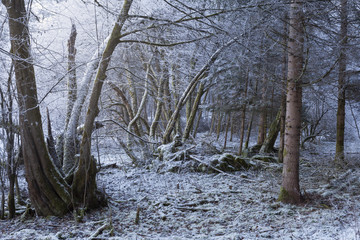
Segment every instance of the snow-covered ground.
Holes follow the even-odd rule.
[[[95,239],[327,239],[360,239],[360,189],[357,191],[346,183],[346,179],[339,180],[339,188],[337,188],[337,178],[345,173],[332,167],[334,143],[323,143],[319,146],[310,146],[301,156],[301,186],[308,201],[299,206],[286,205],[276,201],[281,181],[281,167],[258,171],[252,170],[226,174],[184,173],[180,174],[172,173],[161,174],[148,170],[127,167],[124,155],[115,157],[103,156],[104,166],[115,162],[118,167],[104,167],[98,175],[98,186],[105,191],[109,199],[109,207],[86,213],[83,223],[77,223],[72,214],[59,218],[54,217],[44,218],[38,217],[22,221],[18,219],[0,221],[0,239],[88,239],[105,224],[112,222],[112,231],[106,229]],[[354,170],[351,175],[360,177],[360,171]],[[136,221],[138,211],[138,225]]]

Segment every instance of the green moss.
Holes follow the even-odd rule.
[[[283,153],[283,159],[286,157],[287,153],[286,148],[284,148]]]
[[[283,202],[287,202],[287,201],[289,198],[289,193],[281,186],[279,195],[277,201]]]

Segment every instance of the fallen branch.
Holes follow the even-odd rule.
[[[205,162],[191,155],[189,155],[190,158],[203,164],[204,164],[217,171],[220,173],[224,174],[224,175],[233,177],[240,178],[249,182],[257,182],[249,179],[244,178],[231,174],[225,172],[213,166],[211,166],[211,164]]]
[[[107,222],[107,223],[104,224],[93,233],[89,238],[89,240],[95,239],[99,239],[97,237],[104,231],[112,228],[112,225],[111,224]]]

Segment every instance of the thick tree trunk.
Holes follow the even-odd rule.
[[[11,1],[3,0],[2,2],[7,8],[9,19],[9,26],[12,52],[15,56],[13,60],[15,71],[16,81],[20,111],[20,123],[26,178],[28,183],[30,199],[38,214],[41,215],[62,215],[71,209],[71,197],[69,193],[69,187],[57,171],[49,157],[44,139],[38,102],[34,69],[31,61],[29,32],[26,20],[26,12],[24,0],[19,0]]]
[[[284,162],[282,176],[282,183],[279,200],[286,203],[291,203],[295,204],[301,202],[301,196],[299,182],[299,154],[300,142],[301,120],[302,96],[301,80],[303,68],[303,53],[304,37],[303,14],[303,0],[292,0],[290,8],[290,26],[288,48],[288,77],[286,115],[285,143],[284,158]]]
[[[347,19],[347,0],[341,0],[340,19],[341,17],[340,36],[340,51],[339,62],[338,85],[338,97],[337,120],[336,142],[336,146],[335,163],[341,167],[344,163],[344,143],[345,121],[345,108],[346,98],[345,94],[346,82],[346,71],[347,63],[346,65],[347,57],[346,53],[347,37],[347,24],[348,26]]]

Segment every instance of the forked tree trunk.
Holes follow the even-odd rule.
[[[302,96],[302,91],[301,82],[303,67],[303,49],[304,41],[303,10],[303,0],[292,0],[290,7],[290,23],[288,47],[288,76],[286,116],[285,142],[284,157],[284,162],[282,176],[282,184],[279,196],[279,201],[295,204],[301,202],[301,196],[299,182],[299,154],[300,142],[301,120]]]
[[[347,27],[348,23],[347,16],[347,0],[341,0],[340,16],[341,20],[340,35],[340,51],[339,62],[338,85],[338,97],[337,120],[336,143],[336,147],[335,162],[337,166],[343,166],[344,160],[344,143],[345,121],[345,108],[346,98],[345,94],[346,82],[346,71],[347,63],[346,65],[347,58],[346,54],[347,36]]]

